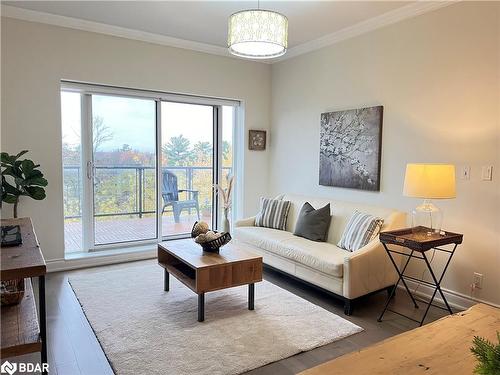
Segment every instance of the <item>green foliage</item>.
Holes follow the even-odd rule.
[[[163,146],[163,152],[166,156],[168,160],[168,165],[173,166],[189,165],[193,158],[193,155],[190,149],[190,141],[182,135],[171,137],[168,143]]]
[[[94,186],[95,211],[99,214],[112,214],[137,211],[139,206],[138,185],[138,175],[134,166],[145,168],[143,172],[142,206],[145,211],[154,211],[156,207],[156,188],[155,157],[154,153],[131,149],[130,145],[123,144],[120,148],[111,151],[99,150],[94,155],[96,182]],[[187,170],[180,168],[174,170],[178,178],[178,189],[193,189],[199,191],[199,200],[201,209],[207,209],[211,207],[213,178],[211,169],[213,148],[211,142],[197,142],[192,145],[187,137],[181,136],[171,138],[162,148],[162,163],[165,167],[193,167],[191,176],[192,180],[191,186],[188,182],[188,174]],[[65,217],[73,217],[78,218],[81,214],[81,182],[83,178],[80,166],[80,149],[63,144],[64,182],[64,209]],[[223,141],[223,171],[222,186],[226,187],[227,177],[232,166],[232,148],[229,142]],[[117,169],[106,169],[99,166],[113,166]],[[181,193],[181,199],[187,199],[187,193]],[[116,217],[109,216],[103,219],[116,220]]]
[[[475,336],[473,340],[473,347],[470,349],[478,361],[478,363],[473,371],[477,374],[486,375],[500,375],[500,332],[497,333],[498,344],[494,344],[488,340],[481,337]]]
[[[17,205],[21,196],[27,196],[37,200],[43,200],[46,196],[44,187],[48,184],[47,180],[43,177],[43,173],[37,169],[40,165],[36,164],[30,159],[19,159],[29,151],[24,150],[15,155],[10,155],[5,152],[1,152],[2,184],[1,192],[2,196],[2,202],[14,204],[14,217],[17,217]]]

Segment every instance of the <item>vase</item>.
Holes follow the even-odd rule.
[[[230,223],[228,218],[229,210],[228,208],[224,208],[224,214],[222,220],[222,232],[226,232],[229,233],[230,231]]]

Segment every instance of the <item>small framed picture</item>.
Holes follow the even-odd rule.
[[[266,148],[266,131],[260,130],[249,130],[249,150],[258,150],[258,151],[267,149]]]

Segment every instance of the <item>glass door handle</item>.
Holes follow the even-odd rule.
[[[92,179],[93,177],[93,165],[92,161],[88,161],[86,165],[87,177],[88,179]]]

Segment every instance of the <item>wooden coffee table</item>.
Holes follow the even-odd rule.
[[[232,242],[222,247],[219,254],[206,252],[190,238],[185,240],[168,241],[158,244],[158,264],[164,268],[164,290],[169,292],[169,275],[171,274],[198,295],[198,321],[202,322],[204,318],[204,301],[205,293],[214,291],[248,284],[248,310],[254,310],[254,283],[262,281],[262,274],[263,266],[262,257],[252,253],[242,244]]]

